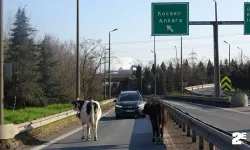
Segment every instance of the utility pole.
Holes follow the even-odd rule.
[[[3,54],[4,56],[3,41],[3,0],[0,0],[0,63],[1,61],[0,68],[0,92],[1,90],[0,97],[0,125],[4,125],[4,102],[3,104],[4,96],[4,85],[3,68],[4,58]]]
[[[215,24],[213,25],[214,35],[214,73],[215,89],[215,96],[217,97],[221,97],[220,82],[220,76],[219,59],[219,54],[218,37],[218,27],[217,10],[217,4],[216,0],[214,0],[215,4]]]
[[[229,45],[229,71],[231,74],[231,69],[230,56],[230,43],[229,43],[226,41],[223,42]]]
[[[77,0],[77,17],[76,21],[77,19],[76,25],[77,23],[76,40],[76,52],[77,50],[76,57],[77,57],[76,60],[76,98],[79,98],[80,96],[80,66],[79,62],[80,64],[79,60],[80,62],[79,55],[80,55],[79,52],[79,0]]]
[[[111,38],[110,35],[111,37],[111,32],[117,31],[119,29],[115,29],[109,32],[109,97],[111,100],[111,67],[110,69],[111,63],[111,57],[110,59],[111,52],[110,41],[111,43],[110,38]]]
[[[138,59],[137,59],[141,64],[140,63],[141,67],[141,79],[140,84],[141,94],[142,96],[142,62]]]
[[[154,85],[155,83],[155,90],[154,93],[156,97],[156,71],[157,67],[156,62],[156,57],[155,44],[155,35],[154,37],[154,58],[155,70],[155,74],[154,78],[155,82]]]
[[[105,90],[104,94],[104,98],[105,100],[107,96],[106,93],[106,54],[107,50],[105,48],[104,57],[104,84],[105,82],[104,87],[104,92]]]
[[[182,56],[183,52],[182,51],[182,35],[181,37],[181,92],[183,95],[183,65],[182,58],[183,60]]]
[[[240,47],[236,47],[241,50],[241,64],[243,64],[243,58],[242,49]]]

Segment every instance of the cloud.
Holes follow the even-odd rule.
[[[130,69],[131,65],[129,63],[133,64],[133,62],[134,62],[132,57],[120,57],[115,59],[110,63],[112,63],[111,66],[111,70],[119,70],[120,66],[121,67],[124,69]]]

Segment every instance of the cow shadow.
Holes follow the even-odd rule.
[[[71,147],[73,146],[61,148],[51,148],[45,150],[77,150],[81,149],[88,150],[113,150],[124,149],[128,149],[129,146],[125,144],[123,145],[101,145],[85,146],[79,146]]]

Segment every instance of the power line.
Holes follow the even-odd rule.
[[[112,45],[127,44],[131,44],[146,43],[153,43],[153,42],[152,40],[149,40],[145,41],[134,41],[124,42],[120,42],[112,43]],[[187,40],[202,39],[213,38],[213,36],[198,36],[196,37],[185,39],[185,41]],[[226,36],[226,34],[219,37],[227,37],[240,35],[244,36],[243,35],[242,33],[236,33],[234,34],[228,34]],[[169,39],[167,40],[157,40],[154,42],[162,42],[175,41],[179,41],[179,39]],[[108,44],[106,41],[104,44]]]
[[[123,48],[127,50],[125,50],[113,49],[113,52],[121,52],[136,51],[149,51],[153,49],[138,48],[125,48]],[[206,47],[213,46],[213,44],[209,44],[205,45],[194,45],[184,46],[183,48],[187,49],[196,48],[201,48]],[[250,41],[242,41],[240,42],[230,42],[233,44],[249,44]],[[159,50],[169,51],[173,51],[173,48],[157,48],[157,52]],[[226,46],[228,45],[226,45],[222,44],[224,45],[219,45],[223,47]],[[181,47],[176,47],[179,48]]]

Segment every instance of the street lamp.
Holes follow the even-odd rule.
[[[80,96],[80,60],[79,56],[80,58],[79,45],[79,0],[77,0],[77,10],[76,14],[77,12],[76,24],[77,28],[76,26],[76,98],[79,98]]]
[[[154,53],[154,60],[155,70],[154,74],[155,73],[154,79],[155,89],[154,94],[156,97],[156,55],[155,51],[153,51],[151,50],[152,53]]]
[[[111,66],[110,61],[110,57],[111,53],[110,50],[111,52],[110,42],[110,38],[111,32],[117,31],[119,29],[115,28],[117,29],[113,29],[113,30],[109,32],[109,97],[111,100],[111,75],[110,64]]]
[[[236,47],[241,50],[241,65],[243,63],[242,54],[242,49],[240,47]]]
[[[137,61],[139,61],[141,64],[140,63],[141,67],[141,78],[140,76],[141,80],[140,83],[141,81],[140,85],[141,91],[141,95],[142,93],[142,63],[138,58]]]
[[[229,45],[229,69],[231,73],[230,60],[230,43],[229,43],[226,41],[223,42]]]

